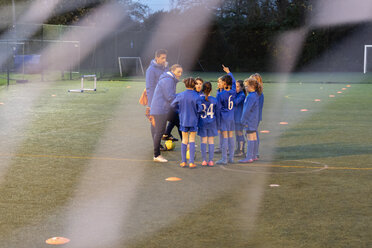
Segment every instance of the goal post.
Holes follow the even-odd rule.
[[[364,45],[364,66],[363,68],[364,70],[363,71],[365,75],[367,72],[367,62],[368,48],[372,48],[372,45]]]
[[[81,88],[79,89],[73,89],[67,91],[69,92],[74,92],[83,93],[85,91],[97,91],[97,77],[94,73],[93,75],[82,75],[81,78]],[[84,79],[87,78],[93,78],[93,88],[84,88]]]
[[[121,77],[123,77],[124,67],[127,64],[129,64],[129,61],[134,61],[135,63],[136,74],[140,70],[143,76],[144,75],[145,75],[142,62],[140,57],[118,57],[118,62],[120,74]]]

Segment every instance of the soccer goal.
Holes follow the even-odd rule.
[[[368,48],[372,48],[372,45],[364,45],[364,74],[367,73],[367,62]]]
[[[68,92],[74,92],[83,93],[85,91],[96,91],[97,85],[97,79],[96,75],[85,75],[81,76],[81,87],[80,89],[76,89],[68,90]],[[84,79],[87,78],[93,78],[94,81],[93,86],[95,88],[84,88]]]
[[[140,57],[118,57],[118,63],[120,72],[120,76],[123,77],[123,73],[125,72],[129,72],[135,70],[135,71],[137,75],[140,71],[142,74],[143,75],[145,75],[141,59]]]

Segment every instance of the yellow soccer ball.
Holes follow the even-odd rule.
[[[190,158],[190,154],[189,150],[187,150],[186,155],[186,159],[189,160]]]
[[[189,160],[190,160],[190,152],[188,148],[186,154],[186,159]],[[196,158],[196,154],[195,152],[194,159],[195,161]]]
[[[175,142],[172,141],[172,140],[169,140],[165,141],[165,146],[167,149],[168,150],[173,150],[175,147]]]

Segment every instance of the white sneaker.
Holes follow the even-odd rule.
[[[158,162],[164,163],[169,161],[162,156],[160,155],[158,156],[153,158],[153,161]]]

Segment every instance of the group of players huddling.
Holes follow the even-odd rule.
[[[258,148],[259,144],[258,127],[262,117],[262,111],[264,99],[262,77],[257,73],[244,80],[236,81],[229,68],[222,65],[222,69],[227,74],[218,78],[217,91],[217,97],[211,96],[212,86],[211,82],[204,82],[203,79],[190,77],[183,80],[186,90],[176,95],[176,85],[183,72],[182,66],[176,64],[168,68],[166,59],[167,51],[163,49],[158,49],[146,72],[146,90],[148,101],[146,112],[151,122],[151,131],[154,147],[154,162],[169,162],[161,154],[162,146],[161,139],[171,139],[176,140],[171,134],[172,128],[176,125],[182,138],[181,149],[181,167],[196,168],[195,159],[195,139],[197,134],[201,140],[201,146],[202,166],[214,166],[214,137],[219,136],[220,140],[220,148],[215,152],[223,154],[216,164],[225,165],[229,163],[234,163],[234,157],[244,157],[238,163],[251,163],[258,159]],[[187,163],[187,153],[189,153],[189,163]],[[234,151],[236,138],[237,149]],[[246,152],[243,150],[247,142]],[[242,134],[245,130],[246,137]],[[207,147],[209,153],[207,159]]]

